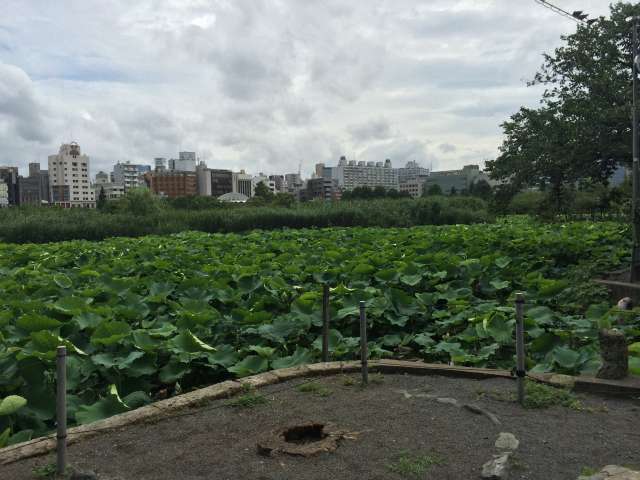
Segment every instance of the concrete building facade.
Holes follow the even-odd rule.
[[[103,191],[107,200],[115,200],[125,195],[125,187],[123,184],[112,182],[109,174],[101,171],[96,175],[95,182],[93,185],[94,195],[97,202],[102,191]]]
[[[254,187],[253,182],[253,178],[250,174],[246,174],[244,170],[239,171],[241,172],[233,172],[232,177],[233,190],[231,191],[234,193],[240,193],[250,198],[253,196]]]
[[[328,201],[339,200],[341,197],[341,191],[338,184],[338,180],[334,179],[318,177],[307,180],[306,187],[304,191],[304,200],[317,200]]]
[[[141,187],[145,185],[144,176],[145,173],[150,171],[151,169],[150,165],[132,164],[128,161],[123,163],[119,162],[114,166],[112,175],[111,176],[111,181],[115,184],[123,185],[125,192],[133,188]]]
[[[481,180],[489,181],[488,175],[481,171],[478,165],[467,165],[459,170],[455,170],[432,172],[426,179],[424,186],[426,191],[433,185],[439,185],[444,194],[451,194],[452,190],[458,193],[469,188],[472,183]]]
[[[9,206],[9,193],[8,186],[5,182],[4,180],[0,179],[0,208],[4,208]]]
[[[9,205],[19,205],[19,185],[18,181],[19,177],[18,171],[18,167],[8,166],[0,166],[0,180],[3,181],[7,188],[7,197]]]
[[[18,180],[19,205],[39,205],[50,203],[49,192],[50,191],[48,170],[40,170],[40,163],[29,163],[29,177],[24,177],[20,176]]]
[[[152,192],[158,195],[173,198],[197,195],[198,190],[197,185],[197,177],[195,172],[168,171],[166,172],[146,172],[145,179]]]
[[[423,188],[428,176],[419,176],[412,179],[408,179],[404,181],[399,183],[399,190],[401,193],[405,192],[409,194],[412,198],[417,198],[423,195]]]
[[[346,191],[350,191],[357,187],[367,186],[373,188],[381,186],[388,190],[393,189],[398,190],[398,173],[392,166],[391,160],[387,159],[383,162],[348,161],[343,155],[340,159],[337,167],[332,167],[330,178],[335,178],[342,189]],[[329,175],[323,172],[322,177],[325,178]]]
[[[405,166],[397,169],[399,183],[405,182],[409,180],[413,180],[420,177],[425,177],[429,175],[429,169],[421,166],[415,161],[408,161]]]
[[[78,207],[89,208],[95,208],[95,201],[94,192],[90,184],[89,177],[90,159],[86,154],[82,154],[80,147],[75,141],[68,144],[62,144],[58,154],[48,156],[48,165],[51,203],[66,208]]]
[[[229,170],[219,169],[210,169],[211,183],[211,195],[215,197],[219,197],[222,195],[233,192],[233,172]]]

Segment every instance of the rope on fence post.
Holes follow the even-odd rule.
[[[517,361],[516,370],[518,394],[518,402],[522,405],[524,404],[525,390],[525,378],[526,374],[525,367],[524,327],[524,303],[525,301],[523,293],[516,293],[516,355]]]
[[[368,385],[368,356],[367,333],[367,324],[365,306],[365,302],[360,300],[359,304],[360,312],[360,342],[361,358],[362,380],[363,385]]]
[[[329,285],[324,283],[323,288],[323,307],[322,314],[323,318],[322,347],[322,362],[329,362],[329,296]]]
[[[66,470],[66,465],[67,461],[66,456],[67,420],[66,395],[66,358],[67,354],[65,346],[58,346],[56,355],[57,385],[56,411],[57,433],[56,437],[57,441],[57,463],[56,470],[58,475],[64,475]]]

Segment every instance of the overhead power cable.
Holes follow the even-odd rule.
[[[585,14],[582,10],[578,10],[571,12],[571,13],[545,0],[534,0],[535,2],[556,13],[572,20],[578,23],[590,25],[597,20],[593,19],[588,19],[588,14]]]

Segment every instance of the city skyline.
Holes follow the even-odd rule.
[[[522,104],[535,105],[541,89],[525,87],[542,61],[541,53],[561,44],[560,34],[574,32],[575,25],[532,2],[521,2],[515,10],[509,0],[428,2],[379,0],[367,2],[328,2],[312,5],[295,2],[187,2],[173,3],[115,2],[101,14],[72,0],[60,5],[9,1],[0,24],[0,101],[0,164],[18,165],[23,173],[31,161],[43,163],[61,144],[76,140],[92,158],[92,174],[108,169],[115,161],[152,164],[154,156],[192,149],[212,168],[280,173],[313,170],[314,163],[331,163],[343,155],[355,160],[378,161],[390,158],[399,165],[412,160],[445,171],[494,157],[501,140],[500,124]],[[607,2],[566,0],[560,5],[568,10],[581,9],[594,16],[607,13]]]

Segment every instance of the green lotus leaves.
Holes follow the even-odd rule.
[[[10,395],[0,400],[0,416],[10,415],[15,413],[27,404],[27,400],[21,396],[15,395]]]
[[[44,434],[55,426],[55,352],[58,345],[67,345],[69,422],[87,422],[147,403],[156,393],[186,390],[228,379],[319,360],[322,348],[322,287],[330,286],[329,352],[331,360],[354,360],[359,352],[359,301],[365,301],[371,357],[421,358],[427,361],[509,369],[513,366],[515,313],[513,291],[526,292],[525,323],[528,368],[534,371],[592,372],[599,362],[597,331],[607,323],[623,329],[630,343],[630,371],[640,375],[640,310],[623,312],[610,306],[601,288],[589,282],[601,272],[617,268],[628,256],[628,229],[620,224],[579,222],[557,226],[510,219],[491,225],[391,228],[331,228],[311,230],[256,231],[245,234],[212,234],[189,232],[174,235],[30,245],[0,244],[0,289],[4,294],[0,310],[0,398],[17,395],[28,401],[12,418],[15,427],[2,437],[6,443],[22,432],[25,438]]]
[[[128,411],[130,408],[121,400],[115,385],[110,385],[107,395],[91,405],[82,405],[76,412],[75,417],[79,424],[91,423],[114,415]]]
[[[91,343],[95,345],[103,345],[107,346],[116,344],[129,335],[131,331],[131,327],[128,323],[121,321],[107,321],[98,325],[90,339]]]

